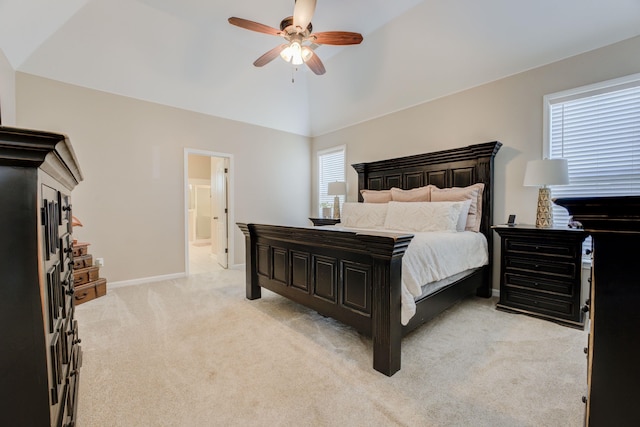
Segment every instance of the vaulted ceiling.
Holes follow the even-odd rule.
[[[15,70],[81,86],[313,137],[548,63],[640,35],[640,0],[322,0],[318,0],[313,22],[314,31],[342,30],[362,33],[364,40],[360,45],[340,47],[322,45],[316,49],[328,72],[320,77],[303,68],[296,70],[279,58],[259,69],[251,65],[255,59],[282,41],[277,37],[231,26],[226,20],[233,15],[278,28],[281,20],[293,13],[294,0],[0,0],[0,47]]]

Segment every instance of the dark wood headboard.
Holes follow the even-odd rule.
[[[487,238],[489,246],[490,263],[492,259],[492,240],[491,228],[493,221],[493,195],[494,157],[502,145],[499,141],[496,141],[464,147],[386,160],[355,164],[351,165],[358,174],[358,201],[363,201],[360,191],[364,189],[379,190],[389,189],[393,187],[404,189],[410,189],[431,184],[440,188],[463,187],[476,183],[484,183],[482,219],[480,230]]]

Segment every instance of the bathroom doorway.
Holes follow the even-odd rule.
[[[217,269],[228,268],[230,248],[229,228],[231,213],[229,194],[231,170],[231,155],[192,149],[185,149],[185,212],[186,216],[185,235],[185,268],[187,274],[195,274],[213,271]]]

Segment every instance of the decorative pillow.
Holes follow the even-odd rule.
[[[391,190],[370,190],[362,189],[361,192],[365,203],[386,203],[391,201]]]
[[[463,202],[396,202],[392,201],[388,203],[387,215],[384,226],[387,229],[407,231],[455,231],[462,207]]]
[[[340,222],[344,227],[369,228],[382,228],[384,227],[387,210],[387,203],[365,203],[345,202],[343,205]]]
[[[391,188],[391,195],[392,201],[405,202],[426,202],[431,201],[430,195],[432,188],[436,188],[435,186],[429,185],[408,190],[404,190],[396,187]]]
[[[478,183],[467,187],[462,188],[458,187],[448,188],[443,189],[437,188],[433,188],[431,192],[431,198],[432,202],[439,201],[458,201],[471,200],[471,202],[467,218],[467,223],[465,229],[470,231],[479,232],[482,215],[482,197],[484,189],[484,183]]]

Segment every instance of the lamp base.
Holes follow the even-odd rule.
[[[538,228],[549,228],[553,227],[551,199],[550,189],[546,187],[541,187],[539,191],[537,207],[536,226]]]
[[[340,201],[338,196],[335,196],[334,198],[333,213],[333,218],[335,219],[339,219],[340,217]]]

